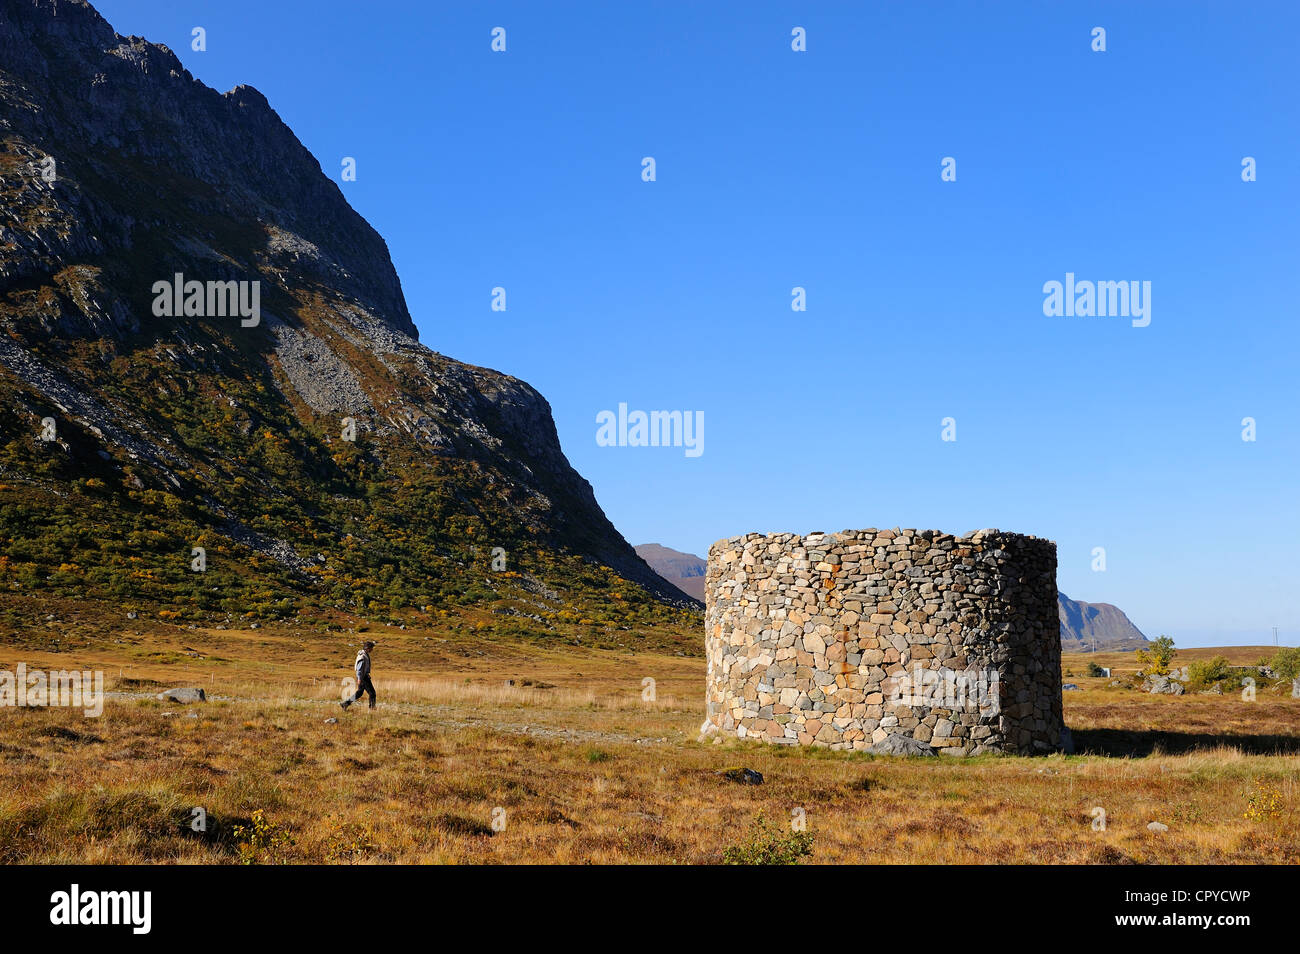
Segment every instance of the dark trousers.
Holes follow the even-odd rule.
[[[373,709],[376,705],[376,692],[369,674],[359,680],[356,692],[351,701],[354,702],[359,701],[364,694],[369,693],[369,708]]]

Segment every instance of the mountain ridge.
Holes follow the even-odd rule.
[[[635,552],[657,573],[680,590],[702,604],[705,600],[705,577],[706,563],[697,556],[672,549],[656,543],[634,545]]]
[[[1082,652],[1141,648],[1150,642],[1119,608],[1109,603],[1092,603],[1074,600],[1058,590],[1058,612],[1060,621],[1063,647],[1068,651]]]
[[[0,422],[0,590],[162,605],[179,616],[284,615],[323,605],[370,613],[410,612],[429,605],[488,605],[514,628],[545,630],[562,625],[607,631],[633,620],[683,621],[695,606],[642,562],[601,510],[590,484],[567,462],[545,397],[516,377],[452,360],[420,343],[386,245],[259,92],[244,84],[221,94],[192,77],[169,48],[117,33],[83,0],[13,0],[0,11],[0,396],[16,411]],[[185,280],[259,283],[261,310],[255,325],[219,315],[160,317],[153,312],[155,283]],[[213,554],[204,576],[189,572],[191,551],[201,545]]]

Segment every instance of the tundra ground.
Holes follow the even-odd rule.
[[[297,634],[290,628],[236,631],[172,628],[143,635],[97,636],[57,652],[34,645],[1,648],[0,667],[104,670],[110,696],[99,719],[68,709],[0,709],[0,863],[711,863],[748,837],[760,813],[781,832],[802,818],[813,839],[809,863],[1294,863],[1300,860],[1300,698],[1261,689],[1255,702],[1228,695],[1154,696],[1082,676],[1091,657],[1066,657],[1066,713],[1079,753],[1073,756],[900,759],[744,742],[700,743],[705,660],[698,656],[603,650],[378,627],[363,633]],[[374,637],[379,709],[337,707],[357,641]],[[158,689],[202,685],[210,701],[189,706],[156,701]],[[1254,663],[1271,650],[1260,648],[1182,651],[1178,664],[1222,651],[1235,663]],[[732,767],[752,767],[765,777],[761,785],[739,784],[720,772]],[[1133,654],[1100,654],[1100,664],[1134,669]]]

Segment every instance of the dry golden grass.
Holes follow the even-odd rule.
[[[99,720],[61,709],[0,710],[0,863],[235,863],[244,860],[347,863],[708,863],[741,840],[758,812],[778,821],[804,810],[816,863],[1244,863],[1300,861],[1300,700],[1264,693],[1252,704],[1233,696],[1156,697],[1073,677],[1085,690],[1065,693],[1067,721],[1085,753],[1070,757],[901,760],[737,742],[698,744],[704,663],[698,658],[447,640],[427,633],[384,632],[374,658],[381,708],[341,712],[335,704],[359,635],[299,638],[288,632],[178,632],[175,646],[106,641],[74,654],[24,653],[29,668],[104,668],[117,690]],[[157,687],[204,685],[212,700],[189,707],[153,700]],[[746,786],[725,779],[718,770],[741,764],[764,774],[764,785]],[[209,814],[205,834],[188,828],[195,806]],[[641,699],[646,676],[655,679],[656,700]],[[1093,830],[1094,808],[1105,810],[1106,830]],[[248,834],[259,811],[265,825],[256,839]],[[1170,825],[1164,834],[1147,830],[1151,820]]]

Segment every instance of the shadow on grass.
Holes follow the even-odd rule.
[[[1164,754],[1184,754],[1226,747],[1236,748],[1247,754],[1272,755],[1287,755],[1300,754],[1300,737],[1294,735],[1189,733],[1162,731],[1136,731],[1113,729],[1072,729],[1076,754],[1093,754],[1120,757],[1135,757],[1148,756],[1158,751]]]

